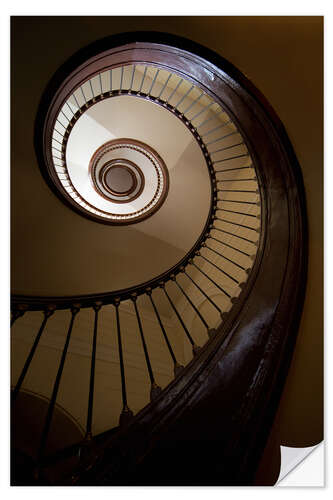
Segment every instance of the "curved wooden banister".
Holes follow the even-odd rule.
[[[251,484],[272,423],[289,365],[297,333],[305,292],[307,260],[307,235],[305,197],[300,168],[287,135],[277,116],[257,89],[237,70],[221,57],[198,45],[175,36],[153,33],[131,33],[104,39],[78,53],[56,73],[43,97],[36,123],[35,147],[40,163],[45,161],[45,132],[41,135],[41,124],[55,119],[50,116],[53,104],[64,102],[74,78],[77,85],[109,66],[116,67],[136,61],[169,69],[199,86],[225,108],[239,129],[253,162],[260,192],[261,205],[260,232],[256,256],[246,283],[239,283],[240,294],[232,299],[233,306],[227,314],[222,311],[222,323],[210,335],[205,346],[195,351],[195,356],[189,364],[176,372],[176,378],[161,392],[156,390],[150,403],[132,418],[125,419],[117,432],[96,447],[91,455],[61,484],[182,485],[244,485]],[[93,307],[97,300],[102,304],[115,304],[117,312],[119,302],[145,294],[151,297],[151,290],[172,281],[191,265],[195,265],[208,240],[215,238],[216,229],[226,233],[217,223],[219,207],[218,189],[212,198],[212,207],[205,227],[199,239],[183,259],[165,273],[143,284],[116,292],[70,297],[13,297],[14,319],[19,318],[27,310],[42,310],[53,303],[58,310],[72,308],[75,302],[82,307]],[[42,167],[42,173],[53,190],[49,177]],[[150,369],[152,389],[155,381]]]

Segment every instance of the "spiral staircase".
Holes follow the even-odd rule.
[[[57,71],[42,96],[35,125],[35,150],[42,176],[71,217],[68,227],[47,227],[50,239],[30,259],[28,268],[15,283],[12,299],[12,484],[93,485],[224,485],[251,484],[272,423],[290,361],[304,297],[307,261],[305,206],[302,180],[297,160],[281,123],[260,93],[231,64],[210,51],[187,40],[159,33],[131,33],[104,39],[78,52]],[[87,243],[78,230],[94,226],[96,239]],[[52,250],[52,240],[62,238],[62,252]],[[19,430],[26,422],[29,438]],[[20,293],[29,283],[30,294]],[[50,272],[57,257],[57,272]],[[66,248],[69,231],[73,242]]]

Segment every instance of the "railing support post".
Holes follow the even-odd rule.
[[[156,306],[153,300],[152,296],[152,292],[151,288],[147,288],[146,292],[149,297],[161,329],[166,343],[174,364],[174,375],[176,376],[181,372],[184,367],[177,362],[176,358],[166,332],[164,326],[162,322]]]
[[[12,402],[14,402],[19,392],[23,382],[32,360],[47,322],[49,317],[52,315],[56,308],[56,305],[49,305],[44,311],[44,317],[42,323],[35,339],[33,345],[27,358],[14,390],[12,396]]]
[[[74,322],[76,315],[79,311],[81,306],[80,304],[73,304],[71,311],[72,314],[68,330],[66,339],[57,373],[51,397],[45,421],[38,452],[37,459],[37,469],[36,474],[38,479],[40,469],[44,455],[49,431],[51,424],[52,419],[57,396],[62,374],[66,357],[70,339]]]
[[[94,302],[93,309],[95,313],[94,324],[94,328],[92,348],[91,363],[90,380],[89,391],[88,406],[87,419],[86,432],[85,439],[88,440],[92,439],[92,423],[93,409],[94,387],[95,373],[96,351],[97,340],[98,314],[102,306],[102,302]]]
[[[121,380],[122,392],[122,398],[123,406],[122,411],[120,415],[119,422],[120,427],[124,426],[133,418],[133,413],[128,406],[127,399],[126,384],[124,364],[123,355],[121,333],[119,312],[120,298],[115,298],[114,302],[116,313],[117,335],[118,344],[118,348],[120,367]]]
[[[176,307],[173,303],[167,291],[163,282],[162,283],[161,281],[160,286],[163,290],[170,304],[176,315],[184,330],[186,335],[192,346],[193,357],[194,356],[199,352],[201,348],[197,345],[195,343],[185,324],[178,311]]]
[[[147,367],[151,384],[150,399],[151,401],[157,397],[163,390],[156,384],[153,373],[148,352],[145,340],[141,321],[136,302],[138,294],[134,293],[131,295],[131,299],[133,302],[135,310],[141,338],[143,348]]]

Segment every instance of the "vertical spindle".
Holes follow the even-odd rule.
[[[197,345],[195,343],[184,322],[176,307],[172,301],[165,287],[165,283],[160,283],[159,287],[160,286],[164,292],[169,302],[177,317],[183,328],[186,335],[192,346],[192,351],[194,356],[195,355],[200,351],[200,347]]]
[[[228,273],[222,269],[209,259],[203,255],[200,251],[197,251],[196,254],[202,258],[207,262],[234,282],[238,284],[239,282],[238,280],[233,277]]]
[[[137,294],[134,292],[131,296],[134,306],[140,333],[143,348],[147,367],[151,384],[150,397],[151,401],[155,398],[160,394],[162,390],[156,383],[154,377],[146,344],[144,335],[141,321],[136,302],[137,298]]]
[[[194,280],[191,276],[187,273],[185,268],[181,268],[181,272],[185,272],[184,273],[190,280],[195,286],[195,287],[199,289],[199,290],[213,306],[222,316],[223,312],[220,308],[207,294]]]
[[[208,279],[221,291],[228,297],[231,298],[231,295],[227,292],[219,285],[208,275],[198,266],[196,264],[193,260],[194,259],[190,259],[189,262],[189,264],[194,266],[197,269]]]
[[[93,409],[94,387],[95,373],[96,351],[97,342],[98,322],[98,314],[102,306],[102,302],[94,302],[93,309],[95,314],[94,317],[94,327],[92,349],[91,361],[90,380],[89,390],[88,405],[87,417],[86,432],[85,439],[90,440],[92,437],[92,423]]]
[[[123,356],[122,343],[121,335],[120,318],[119,312],[120,298],[115,298],[114,302],[116,313],[117,334],[118,344],[118,348],[120,367],[121,380],[122,394],[122,400],[123,406],[119,421],[121,427],[125,425],[130,421],[133,416],[133,413],[128,406],[127,399],[125,372]]]
[[[75,318],[80,309],[80,304],[74,304],[71,308],[71,318],[68,330],[66,339],[57,373],[48,409],[42,433],[40,444],[39,446],[37,463],[39,468],[44,457],[45,450],[49,431],[51,424],[52,419],[57,396],[62,374],[66,357],[70,339]]]
[[[177,280],[175,275],[171,275],[170,277],[172,281],[176,284],[183,294],[192,307],[195,312],[199,317],[202,322],[206,328],[208,330],[209,330],[209,326],[206,321],[205,319],[195,305],[183,288]]]
[[[177,362],[176,358],[166,332],[158,311],[158,310],[152,297],[152,292],[151,288],[147,288],[146,292],[150,299],[152,305],[159,324],[166,343],[170,354],[174,364],[174,375],[176,376],[184,367]]]
[[[19,392],[25,377],[30,365],[43,332],[49,317],[52,315],[56,308],[56,305],[49,305],[44,311],[44,317],[39,330],[33,344],[25,363],[16,385],[12,395],[12,401],[14,402]]]

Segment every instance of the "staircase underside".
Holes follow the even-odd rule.
[[[185,66],[187,71],[194,74],[202,64],[202,83],[222,99],[245,133],[249,150],[255,161],[259,176],[262,224],[257,256],[248,280],[239,295],[226,319],[180,374],[155,398],[127,423],[99,439],[84,443],[80,448],[81,459],[56,480],[54,484],[98,485],[252,485],[279,400],[295,343],[303,302],[306,282],[307,242],[304,193],[300,170],[291,146],[282,125],[259,92],[231,65],[211,52],[187,41],[160,35],[158,47],[154,44],[151,57],[159,59],[159,51],[172,41],[172,64],[179,70]],[[106,45],[125,46],[126,50],[150,51],[154,34],[141,34],[105,40]],[[37,299],[17,295],[13,300],[14,304],[27,303],[31,309],[38,309]],[[38,478],[37,484],[48,484],[47,468]],[[105,294],[98,297],[105,305],[109,299]],[[163,54],[164,61],[170,59],[170,54]],[[114,48],[114,57],[122,58]],[[85,299],[90,304],[95,298],[89,297]],[[62,459],[53,466],[61,467]]]

